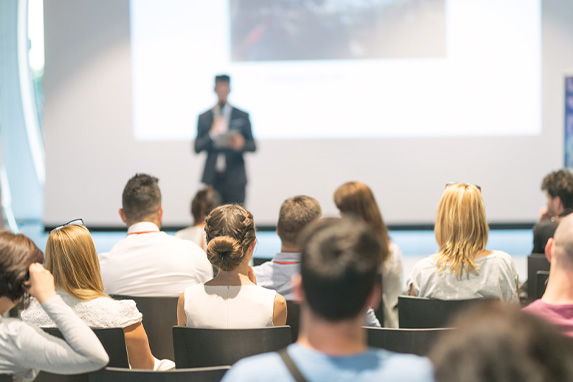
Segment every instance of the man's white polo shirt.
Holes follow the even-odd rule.
[[[189,241],[179,239],[160,231],[156,225],[150,222],[141,222],[131,225],[128,229],[127,237],[118,242],[110,251],[99,255],[100,264],[105,293],[138,296],[178,296],[188,286],[208,281],[213,277],[212,267],[204,251],[197,245]]]

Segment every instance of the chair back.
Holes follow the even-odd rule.
[[[380,348],[395,352],[402,353],[414,354],[422,356],[426,356],[441,335],[445,332],[456,329],[446,328],[416,329],[371,328],[373,327],[366,327],[368,344],[371,347]]]
[[[537,298],[537,271],[549,271],[550,267],[550,264],[545,255],[546,254],[532,254],[527,257],[527,271],[528,277],[527,282],[528,302],[533,302]]]
[[[177,309],[178,297],[148,297],[117,295],[110,295],[113,299],[123,300],[127,299],[135,301],[138,309],[142,314],[143,317],[142,322],[146,332],[152,354],[157,358],[162,359],[166,358],[172,360],[174,356],[171,328],[177,324]]]
[[[444,300],[432,299],[408,296],[399,296],[398,301],[399,328],[445,328],[450,327],[452,319],[460,313],[470,307],[480,304],[499,302],[499,299],[477,299],[455,300]]]
[[[214,329],[179,327],[173,327],[173,337],[176,368],[187,368],[231,365],[243,358],[257,354],[279,350],[291,344],[291,329],[288,325],[278,327],[271,327],[248,329]]]
[[[89,382],[219,382],[230,367],[228,366],[187,369],[178,369],[166,371],[158,371],[142,370],[118,368],[108,367],[99,371],[89,374]]]
[[[546,289],[549,276],[549,271],[538,270],[536,276],[536,292],[535,296],[537,300],[538,299],[542,298],[543,294],[544,294]]]
[[[110,360],[109,365],[128,368],[129,366],[126,349],[124,332],[122,328],[96,328],[92,329],[102,344],[108,355]],[[40,371],[35,381],[40,382],[88,382],[88,373],[67,375],[56,374]],[[64,337],[58,328],[43,328],[43,330],[49,334],[60,338]]]
[[[252,258],[253,264],[253,266],[258,266],[263,264],[272,260],[272,258],[264,258],[258,257],[254,257]]]
[[[0,374],[0,382],[13,382],[14,380],[14,376],[11,374]]]
[[[291,330],[291,334],[292,342],[296,342],[299,332],[300,310],[300,303],[293,301],[286,301],[287,305],[287,316],[286,325],[290,326]]]

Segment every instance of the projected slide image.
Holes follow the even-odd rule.
[[[340,59],[396,58],[434,58],[446,56],[446,44],[445,0],[273,0],[230,0],[231,44],[231,56],[233,61],[333,60]]]

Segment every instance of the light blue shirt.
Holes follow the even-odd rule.
[[[288,301],[293,301],[295,298],[292,288],[292,276],[300,273],[300,263],[301,253],[289,253],[281,252],[276,254],[272,261],[269,261],[258,266],[253,267],[258,285],[270,290],[274,290],[281,295]],[[364,322],[365,326],[374,327],[382,327],[373,309],[369,308],[366,313]]]
[[[414,355],[395,353],[380,349],[369,348],[366,352],[354,356],[338,357],[328,356],[320,352],[298,344],[292,344],[287,348],[289,355],[302,374],[309,382],[320,381],[346,381],[350,382],[363,381],[392,382],[390,381],[425,382],[434,381],[432,365],[428,359]],[[247,358],[236,363],[226,374],[222,382],[260,381],[285,382],[293,382],[294,380],[278,353],[274,352]]]

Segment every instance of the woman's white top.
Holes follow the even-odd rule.
[[[498,298],[502,301],[516,303],[518,302],[517,287],[518,276],[515,265],[510,255],[501,251],[494,251],[489,255],[475,259],[478,266],[478,274],[470,272],[468,276],[464,267],[461,277],[457,277],[447,266],[442,272],[438,271],[437,267],[436,254],[416,262],[407,281],[408,286],[412,285],[416,296],[446,300],[458,300],[478,298]]]
[[[81,318],[87,325],[93,328],[113,328],[115,327],[124,328],[142,321],[142,315],[138,310],[133,300],[116,300],[106,297],[100,297],[87,301],[79,300],[62,290],[57,290],[57,294],[62,298],[64,302],[74,310],[75,314]],[[39,304],[37,300],[32,299],[30,306],[21,313],[22,320],[40,327],[56,327],[55,323]]]
[[[276,292],[256,285],[228,286],[208,286],[201,283],[184,289],[184,308],[187,319],[187,327],[210,328],[256,328],[273,326],[273,319],[274,301]]]
[[[390,254],[388,258],[382,266],[382,289],[384,308],[384,327],[394,328],[398,328],[398,312],[397,308],[398,300],[398,296],[403,293],[403,277],[402,254],[397,244],[391,243],[389,248]]]
[[[32,381],[36,377],[38,370],[42,370],[53,373],[64,373],[71,374],[84,373],[97,370],[105,366],[109,360],[107,353],[94,333],[62,300],[59,296],[54,296],[42,304],[48,315],[55,323],[65,337],[65,341],[50,335],[38,328],[15,318],[4,318],[0,316],[0,373],[14,374],[16,381]]]
[[[177,231],[174,236],[184,240],[188,240],[193,242],[203,249],[205,249],[206,245],[206,234],[203,226],[191,226],[178,231]]]

